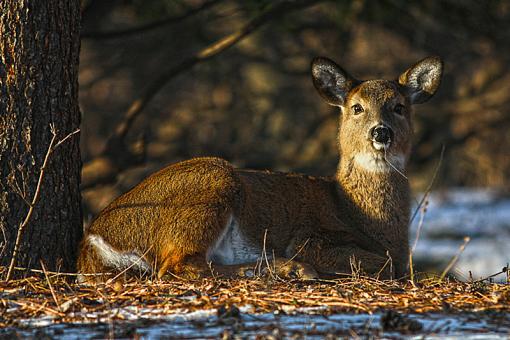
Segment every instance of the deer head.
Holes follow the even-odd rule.
[[[330,59],[319,57],[312,61],[312,76],[315,87],[328,104],[339,107],[341,112],[338,140],[341,163],[351,165],[372,172],[387,172],[396,171],[401,173],[405,172],[407,161],[410,155],[412,134],[412,105],[425,102],[433,96],[439,86],[442,72],[442,61],[437,57],[429,57],[420,61],[401,74],[397,80],[373,80],[361,81],[356,79]]]

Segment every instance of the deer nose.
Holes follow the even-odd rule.
[[[392,130],[388,127],[384,125],[378,125],[373,128],[372,129],[370,133],[372,137],[373,141],[383,144],[387,144],[392,141],[393,134]]]

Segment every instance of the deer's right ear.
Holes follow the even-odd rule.
[[[313,84],[319,93],[328,104],[335,106],[341,106],[344,102],[348,92],[354,85],[356,81],[343,69],[330,59],[322,57],[315,57],[312,62],[312,72]]]
[[[404,86],[406,92],[411,101],[412,104],[418,104],[423,103],[430,99],[437,90],[440,84],[443,71],[443,62],[438,56],[432,56],[424,59],[415,64],[402,74],[400,76],[398,80],[400,85]]]

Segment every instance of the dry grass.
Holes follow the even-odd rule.
[[[241,280],[207,279],[196,281],[177,281],[169,282],[135,281],[126,283],[100,284],[93,286],[81,285],[69,282],[69,277],[52,274],[46,276],[34,276],[23,279],[0,282],[0,328],[16,324],[20,320],[50,315],[54,317],[56,322],[76,322],[87,321],[87,314],[108,311],[112,309],[133,306],[157,309],[163,315],[194,311],[200,309],[218,309],[234,305],[238,307],[250,305],[255,312],[272,312],[291,307],[327,307],[328,311],[334,312],[371,313],[382,310],[392,310],[405,313],[444,312],[453,313],[457,312],[510,311],[510,285],[483,282],[465,283],[446,280],[441,282],[436,278],[428,278],[415,282],[381,281],[362,277],[333,280],[299,281],[286,282],[262,279]]]

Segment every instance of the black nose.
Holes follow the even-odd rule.
[[[389,128],[383,125],[378,125],[372,129],[371,134],[373,140],[379,143],[386,144],[392,140],[393,134],[392,130]]]

